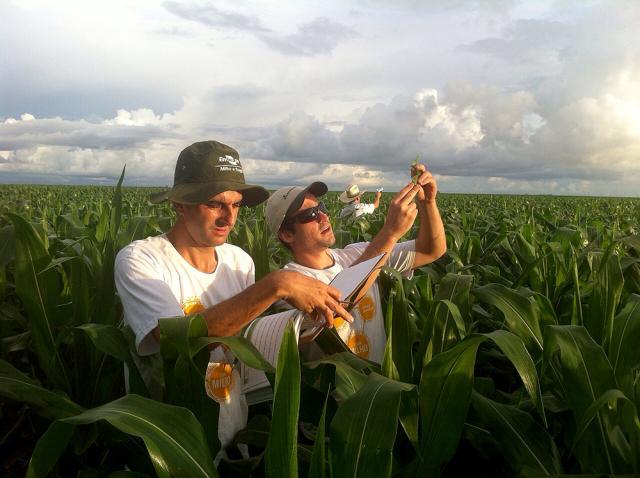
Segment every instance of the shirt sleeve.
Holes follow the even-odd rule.
[[[159,351],[159,345],[151,332],[157,327],[159,318],[178,316],[183,316],[184,312],[167,283],[163,281],[150,259],[142,254],[135,254],[129,250],[125,249],[118,254],[115,264],[115,284],[123,305],[125,322],[130,326],[136,336],[136,347],[139,355],[149,355]]]
[[[397,243],[392,250],[389,259],[389,266],[395,269],[399,272],[406,278],[411,278],[413,275],[413,265],[415,257],[415,240],[414,240]]]
[[[392,250],[387,265],[395,269],[399,272],[406,278],[411,278],[413,274],[413,266],[415,255],[415,240],[397,243]],[[369,243],[365,242],[350,244],[342,250],[342,254],[348,257],[349,265],[359,258],[366,249]]]
[[[375,207],[374,204],[361,204],[359,209],[364,213],[366,214],[370,214],[374,212],[375,211]]]

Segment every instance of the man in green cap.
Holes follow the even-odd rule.
[[[177,221],[166,234],[135,241],[118,252],[115,264],[115,282],[123,305],[125,321],[135,333],[137,352],[142,356],[159,352],[159,318],[200,313],[206,322],[210,336],[228,336],[236,333],[276,301],[285,300],[294,307],[308,313],[321,315],[331,322],[335,314],[352,321],[351,315],[339,304],[340,292],[319,281],[293,271],[274,271],[254,284],[254,265],[251,257],[240,248],[225,242],[235,223],[241,206],[254,207],[267,199],[268,193],[263,187],[246,184],[238,153],[235,149],[216,141],[205,141],[192,144],[180,153],[176,165],[173,186],[170,191],[154,196],[151,201],[170,200],[177,214]],[[223,446],[229,443],[237,431],[246,425],[247,411],[238,374],[232,365],[233,359],[221,346],[212,351],[205,383],[208,394],[221,404],[218,433]]]

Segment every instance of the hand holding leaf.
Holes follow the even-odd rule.
[[[424,202],[432,202],[435,198],[437,194],[437,185],[435,179],[432,175],[426,168],[424,165],[419,163],[419,155],[417,155],[415,160],[411,164],[412,183],[422,186],[416,197],[417,201]]]

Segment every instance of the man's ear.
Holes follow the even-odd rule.
[[[278,232],[278,238],[283,242],[287,244],[291,244],[293,241],[294,237],[294,233],[291,231],[287,229],[280,229]]]
[[[184,213],[185,205],[180,203],[172,202],[172,205],[174,209],[178,215],[182,215]]]

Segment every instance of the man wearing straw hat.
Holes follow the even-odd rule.
[[[378,208],[382,189],[376,190],[376,195],[373,203],[361,203],[361,196],[367,191],[360,191],[358,185],[354,184],[350,184],[340,195],[339,200],[343,203],[348,205],[340,211],[340,219],[356,219],[363,215],[372,213]]]
[[[391,201],[383,227],[371,241],[351,244],[343,249],[332,249],[335,239],[327,210],[320,199],[327,191],[327,185],[321,182],[315,182],[305,188],[293,186],[282,188],[272,194],[266,203],[265,214],[268,227],[291,252],[294,260],[285,266],[285,270],[295,270],[328,283],[343,269],[384,252],[389,252],[389,265],[409,277],[414,269],[434,261],[446,252],[446,241],[443,224],[436,204],[437,186],[435,179],[421,163],[412,167],[411,175],[417,177],[417,183],[410,182],[397,193]],[[342,339],[355,354],[377,362],[382,361],[386,339],[378,288],[375,284],[352,310],[354,321],[347,323],[337,318],[333,325]],[[411,228],[418,216],[419,228],[414,240],[398,242]]]
[[[158,353],[160,333],[157,319],[198,313],[203,316],[210,336],[228,336],[236,333],[276,301],[283,300],[305,312],[318,314],[330,321],[336,315],[352,321],[351,315],[339,304],[340,292],[319,281],[292,271],[274,271],[254,284],[254,266],[252,258],[240,248],[225,242],[235,223],[241,206],[254,207],[267,199],[268,193],[263,187],[246,184],[238,153],[235,149],[216,141],[196,142],[183,150],[177,159],[173,186],[170,191],[155,195],[151,202],[171,201],[177,214],[177,221],[167,233],[131,243],[118,253],[115,264],[115,282],[123,305],[125,321],[135,333],[138,354],[142,356]],[[247,413],[246,402],[241,394],[239,376],[232,366],[233,360],[221,346],[212,351],[205,382],[208,394],[221,404],[218,433],[223,446],[229,443],[237,431],[246,425]]]

